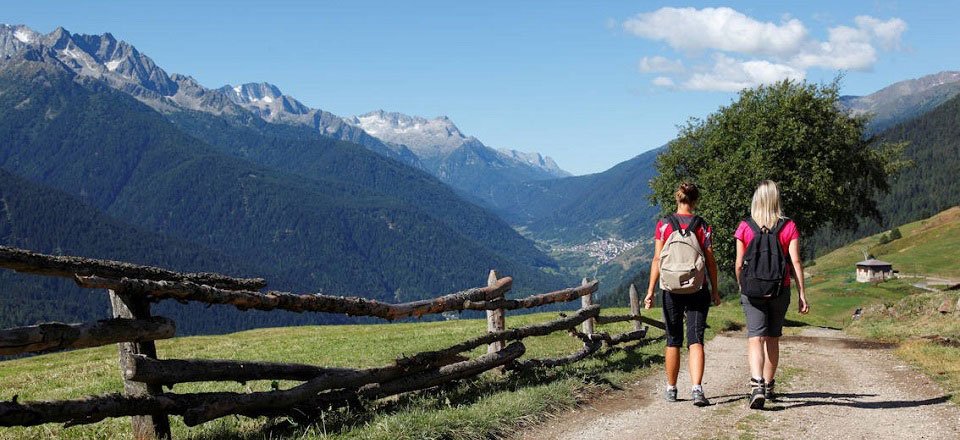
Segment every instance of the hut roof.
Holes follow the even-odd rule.
[[[869,259],[856,263],[856,266],[874,267],[878,267],[891,266],[892,268],[892,263],[882,261],[875,259]]]

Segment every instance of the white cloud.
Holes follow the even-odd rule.
[[[691,90],[736,92],[745,88],[755,87],[762,84],[771,84],[785,79],[802,80],[805,76],[805,72],[783,64],[778,64],[763,60],[756,60],[742,61],[718,53],[715,57],[715,63],[709,71],[701,72],[692,74],[681,86],[685,89]]]
[[[782,54],[795,52],[807,36],[807,30],[798,19],[785,20],[779,24],[758,21],[728,7],[696,9],[691,7],[685,8],[664,7],[653,12],[640,14],[624,22],[624,28],[634,35],[650,39],[664,41],[674,49],[685,50],[703,50],[710,49],[751,54]]]
[[[652,57],[643,57],[639,63],[639,70],[642,72],[665,73],[683,73],[685,70],[682,60],[674,60],[659,56],[654,56]]]
[[[827,40],[821,40],[810,37],[807,29],[800,20],[784,15],[779,23],[760,21],[728,7],[699,9],[665,7],[652,12],[639,14],[623,23],[625,31],[640,37],[662,42],[684,54],[688,61],[657,56],[640,58],[639,67],[640,72],[662,74],[652,81],[655,85],[688,89],[733,91],[787,79],[803,79],[810,68],[869,71],[876,63],[881,51],[898,50],[907,25],[901,18],[880,19],[864,15],[855,17],[852,25],[840,25],[827,29]]]
[[[898,49],[900,46],[900,42],[902,35],[907,29],[907,25],[904,20],[897,18],[890,19],[886,21],[882,21],[876,18],[868,16],[856,16],[855,22],[859,28],[870,32],[879,42],[884,49]]]
[[[652,83],[657,86],[664,87],[674,87],[674,82],[671,78],[663,76],[658,76],[652,80]]]
[[[802,68],[821,67],[836,69],[867,70],[877,61],[876,50],[862,31],[846,26],[839,26],[829,29],[829,39],[825,42],[812,42],[802,51],[793,58],[792,63]]]

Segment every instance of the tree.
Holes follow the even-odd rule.
[[[882,234],[879,239],[878,244],[883,245],[889,243],[891,240],[891,236],[888,234]]]
[[[902,238],[902,234],[899,228],[894,228],[890,233],[889,237],[891,241],[896,240]]]
[[[842,111],[839,105],[839,81],[824,85],[786,80],[775,84],[741,91],[735,101],[703,120],[692,119],[680,129],[678,138],[670,142],[657,161],[658,176],[651,180],[651,200],[667,212],[675,205],[673,193],[680,181],[696,182],[702,191],[697,212],[713,225],[714,247],[722,270],[732,270],[735,254],[733,233],[740,220],[748,216],[753,191],[760,180],[769,179],[779,182],[784,213],[796,222],[802,235],[807,236],[828,223],[835,228],[853,228],[861,217],[879,218],[875,196],[888,190],[887,178],[908,163],[902,159],[903,143],[878,145],[864,134],[866,116],[852,116]]]

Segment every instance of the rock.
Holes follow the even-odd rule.
[[[949,298],[945,298],[947,299],[944,299],[938,310],[941,314],[945,314],[950,313],[954,310],[954,305],[951,299]]]

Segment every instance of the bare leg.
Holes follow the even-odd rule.
[[[757,378],[762,377],[764,368],[764,349],[762,339],[762,337],[748,337],[748,361],[750,369],[751,378]]]
[[[765,361],[763,365],[763,376],[766,382],[768,383],[774,379],[779,359],[779,337],[763,337],[763,345],[765,356]]]
[[[679,371],[680,357],[680,347],[666,347],[665,354],[665,368],[667,376],[668,385],[676,386]]]
[[[688,356],[688,365],[692,385],[701,385],[704,371],[705,362],[704,345],[698,343],[696,344],[691,344],[688,348],[689,351]]]

